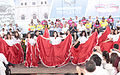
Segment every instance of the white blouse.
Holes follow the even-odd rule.
[[[16,43],[12,40],[9,40],[7,39],[4,41],[10,46],[12,46]]]
[[[85,43],[88,39],[84,36],[81,37],[80,38],[79,36],[78,41],[80,41],[80,44]]]
[[[61,43],[62,39],[63,38],[57,37],[58,38],[52,37],[50,37],[50,42],[51,40],[52,45],[56,45]]]
[[[109,73],[109,75],[116,75],[117,71],[115,67],[112,66],[112,64],[108,64],[108,62],[104,67]]]
[[[28,42],[32,45],[34,45],[36,43],[34,39],[30,39],[26,38],[25,40],[25,44],[26,46]]]
[[[113,35],[113,42],[118,41],[119,37],[119,34],[115,35]]]

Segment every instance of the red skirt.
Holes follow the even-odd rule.
[[[35,54],[35,46],[33,44],[33,46],[29,43],[28,43],[26,51],[26,57],[25,66],[28,67],[38,67],[37,58]]]

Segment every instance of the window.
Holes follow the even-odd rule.
[[[21,18],[21,20],[25,20],[25,15],[22,15]]]
[[[43,4],[43,2],[40,3]]]
[[[37,18],[36,15],[37,14],[33,14],[33,19],[36,19]]]
[[[36,5],[36,3],[34,2],[32,2],[32,5]]]
[[[26,1],[25,4],[26,5],[27,5]]]
[[[46,4],[47,4],[46,0],[45,3]]]
[[[23,3],[20,4],[23,5]]]

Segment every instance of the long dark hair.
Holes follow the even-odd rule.
[[[110,63],[115,67],[114,65],[117,58],[118,58],[118,54],[117,53],[113,53],[111,54]]]
[[[36,30],[34,34],[36,37],[40,36],[35,34],[40,31]]]
[[[9,32],[7,34],[7,38],[8,40],[8,35],[10,35],[10,39],[12,39],[12,38]]]
[[[116,62],[112,65],[115,67],[116,67],[117,71],[120,72],[118,66],[119,68],[120,58],[119,56],[115,61]]]
[[[31,34],[29,31],[26,36],[26,38],[28,38],[28,34],[32,35]],[[29,37],[32,38],[32,36]]]
[[[80,35],[82,38],[83,34],[84,33],[85,33],[85,37],[87,37],[87,35],[85,31],[82,31]]]
[[[56,33],[57,34],[56,38],[57,36],[58,38],[58,32],[56,31],[53,32],[53,38],[54,36],[55,38],[54,33]]]
[[[107,63],[111,62],[110,61],[109,54],[107,51],[103,51],[102,54],[105,58]]]
[[[98,19],[97,21],[96,19],[96,23],[94,24],[99,25],[100,24]]]
[[[20,39],[20,36],[18,32],[16,32],[14,32],[14,36],[16,39]],[[19,35],[17,36],[16,37],[16,33]]]

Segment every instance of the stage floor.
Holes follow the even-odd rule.
[[[52,68],[48,67],[50,68],[44,66],[43,64],[39,64],[39,67],[37,68],[26,68],[24,65],[24,64],[15,65],[14,69],[13,67],[10,68],[13,75],[14,74],[36,74],[34,73],[41,74],[46,74],[53,73],[58,74],[71,73],[77,73],[76,70],[76,66],[71,64],[72,63],[68,63],[68,64],[62,67],[58,68]]]

